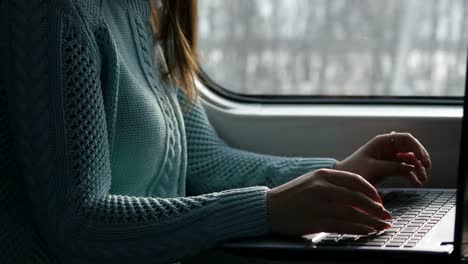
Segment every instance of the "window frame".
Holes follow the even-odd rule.
[[[286,105],[296,104],[325,105],[331,104],[354,105],[405,105],[452,106],[456,105],[463,106],[464,96],[442,96],[438,97],[422,96],[335,96],[313,95],[252,95],[235,93],[228,89],[211,78],[203,69],[202,65],[199,65],[199,70],[197,75],[200,82],[204,84],[209,89],[219,96],[234,102],[243,103],[279,104]]]

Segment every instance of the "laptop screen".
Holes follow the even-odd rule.
[[[461,257],[468,257],[468,208],[466,208],[468,205],[468,182],[467,178],[468,174],[468,163],[464,161],[468,160],[468,101],[466,97],[468,94],[468,58],[467,58],[465,82],[465,94],[462,129],[461,142],[458,179],[457,192],[457,208],[455,236],[455,250],[461,249]],[[459,252],[455,252],[456,255]]]

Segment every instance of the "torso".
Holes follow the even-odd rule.
[[[119,79],[117,116],[111,162],[112,176],[111,192],[117,194],[136,196],[176,197],[185,195],[185,170],[186,164],[184,130],[180,107],[177,100],[175,88],[162,81],[155,66],[155,52],[159,52],[154,45],[149,19],[144,19],[149,13],[149,1],[145,1],[147,10],[134,10],[121,3],[117,4],[113,1],[104,1],[104,16],[117,50],[120,72]]]

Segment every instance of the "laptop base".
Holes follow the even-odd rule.
[[[414,248],[406,248],[402,246],[398,248],[384,247],[386,246],[377,247],[355,246],[357,244],[344,244],[319,246],[321,242],[316,243],[306,237],[296,237],[272,236],[257,238],[251,238],[226,242],[222,245],[221,249],[229,253],[240,255],[270,259],[281,260],[332,260],[336,261],[343,260],[349,261],[354,259],[360,261],[366,260],[373,261],[378,260],[407,260],[411,259],[420,260],[422,259],[447,261],[456,260],[453,255],[453,244],[455,216],[455,208],[452,208],[418,243]],[[428,198],[432,193],[439,192],[451,193],[455,194],[455,190],[439,189],[382,189],[378,191],[387,194],[392,192],[417,193],[429,193]],[[409,207],[408,211],[412,210],[411,206],[405,205],[401,207]],[[421,202],[413,203],[414,207],[421,204]],[[425,213],[422,208],[420,214]],[[414,219],[419,216],[415,214]],[[408,225],[412,222],[409,219]],[[428,208],[427,211],[433,210]]]

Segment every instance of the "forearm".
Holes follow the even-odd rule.
[[[269,227],[267,220],[266,203],[266,188],[250,188],[234,190],[194,197],[167,199],[137,198],[107,195],[103,200],[95,200],[84,210],[73,207],[72,212],[61,219],[61,228],[56,231],[64,237],[54,236],[52,240],[57,241],[59,245],[58,249],[63,259],[76,255],[88,259],[88,263],[132,263],[136,258],[146,263],[165,263],[179,260],[183,257],[189,256],[213,247],[218,243],[227,239],[238,237],[260,236],[268,233]]]
[[[287,182],[308,172],[323,168],[332,168],[337,160],[326,158],[300,158],[280,157],[258,154],[231,148],[227,146],[219,146],[213,151],[214,155],[199,155],[193,153],[189,156],[188,179],[188,188],[189,192],[195,194],[208,193],[212,191],[217,191],[225,189],[262,185],[272,188]],[[203,151],[197,150],[201,153],[207,153],[208,151]]]
[[[216,132],[210,123],[203,108],[199,102],[194,102],[191,106],[184,114],[184,118],[186,126],[188,151],[188,192],[191,194],[201,194],[233,188],[262,185],[270,187],[274,187],[280,185],[306,173],[321,168],[332,168],[337,160],[326,158],[300,158],[278,157],[253,153],[232,148],[219,138]],[[181,96],[182,104],[186,104],[185,99]]]

